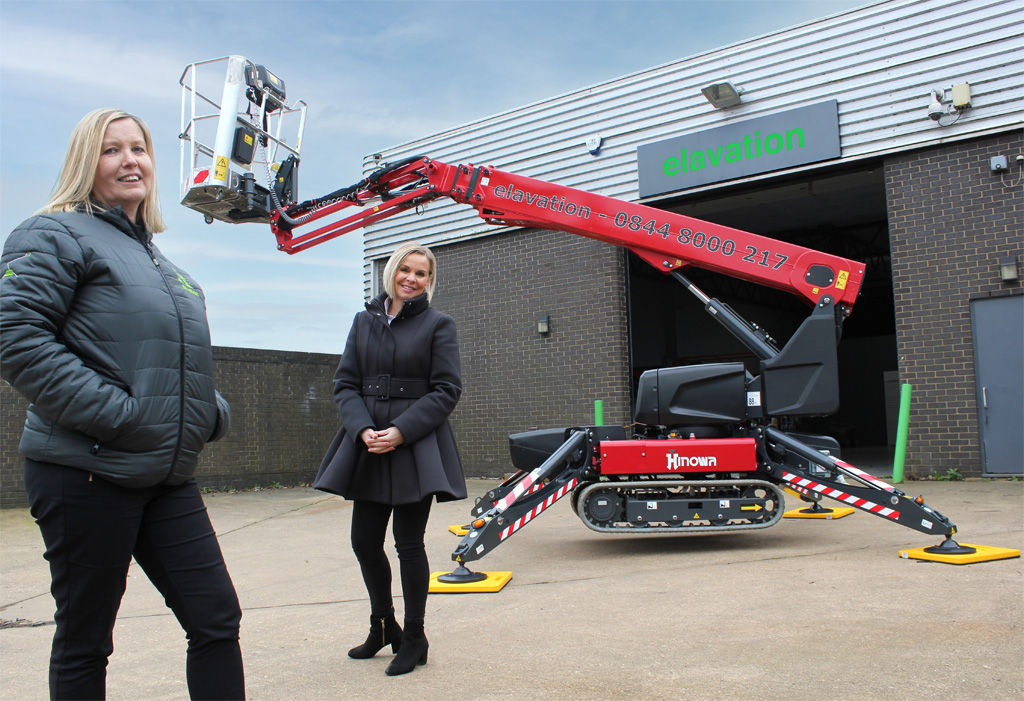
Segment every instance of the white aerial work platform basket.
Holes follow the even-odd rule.
[[[302,99],[290,104],[287,100],[284,82],[264,67],[239,56],[228,56],[188,65],[182,75],[180,196],[182,205],[203,213],[208,224],[215,219],[231,223],[248,222],[269,222],[272,210],[284,208],[297,202],[297,171],[307,105]]]

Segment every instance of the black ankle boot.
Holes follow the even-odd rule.
[[[405,674],[414,670],[417,665],[425,665],[427,661],[427,655],[429,644],[425,636],[422,619],[415,620],[405,619],[405,628],[402,634],[401,647],[396,657],[386,669],[386,674],[390,676]]]
[[[393,653],[397,653],[401,646],[403,632],[393,615],[386,617],[370,616],[370,629],[366,641],[361,645],[349,650],[348,655],[355,659],[366,659],[371,658],[386,645],[391,644]]]

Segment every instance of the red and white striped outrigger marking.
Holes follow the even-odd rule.
[[[789,486],[792,490],[798,493],[803,494],[810,496],[811,494],[811,490],[801,487],[791,483]]]
[[[812,490],[828,497],[877,514],[898,521],[900,513],[892,509],[852,495],[833,488],[784,471],[782,478],[792,485]]]
[[[541,481],[537,482],[524,493],[527,495],[532,494],[545,486],[545,484]],[[493,507],[499,507],[500,500],[492,504]]]
[[[536,474],[537,470],[525,476],[507,495],[493,505],[502,512],[513,504],[521,495],[532,493],[536,491],[544,486],[543,482],[539,481]]]
[[[872,475],[842,461],[837,459],[835,462],[836,465],[851,473],[859,479],[877,488],[890,492],[896,491],[894,487],[877,478]]]
[[[515,532],[524,525],[554,503],[573,490],[579,481],[574,477],[570,481],[532,509],[500,532],[499,541],[502,541]]]

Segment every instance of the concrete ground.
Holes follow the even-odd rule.
[[[313,490],[298,488],[207,496],[207,504],[244,608],[242,639],[249,697],[268,700],[373,699],[459,700],[528,699],[1004,699],[1024,698],[1024,561],[1018,559],[959,566],[900,559],[898,550],[936,544],[930,537],[862,512],[837,521],[785,520],[766,530],[721,536],[601,535],[584,528],[563,499],[473,567],[480,570],[512,570],[514,579],[498,594],[431,595],[428,606],[429,663],[409,676],[385,677],[390,651],[367,661],[349,660],[345,651],[365,638],[369,605],[348,543],[349,503]],[[5,626],[0,632],[3,699],[45,699],[53,609],[41,538],[26,509],[0,512],[0,606]],[[110,699],[186,699],[183,634],[146,578],[133,567],[115,633],[115,651],[107,672]],[[1024,549],[1024,483],[1004,481],[908,482],[901,489],[919,494],[958,525],[960,542]],[[446,526],[467,522],[470,501],[435,505],[426,540],[434,572],[451,570],[450,552],[458,542]],[[470,495],[482,494],[496,482],[471,481]]]

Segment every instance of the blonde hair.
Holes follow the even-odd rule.
[[[153,164],[153,172],[151,185],[137,212],[136,221],[142,223],[150,233],[159,233],[167,228],[160,212],[156,178],[156,171],[151,133],[146,125],[140,118],[115,108],[103,108],[91,112],[83,117],[74,129],[69,139],[65,159],[48,202],[35,214],[66,212],[82,209],[91,214],[100,209],[91,198],[104,137],[108,127],[112,122],[122,119],[132,119],[140,128],[144,137],[146,149]]]
[[[394,283],[400,265],[408,255],[416,253],[424,255],[429,260],[429,278],[426,290],[428,301],[432,300],[436,282],[436,260],[434,254],[427,247],[414,243],[408,243],[399,247],[388,260],[383,270],[383,283],[386,294],[391,299],[395,299],[397,295]]]

